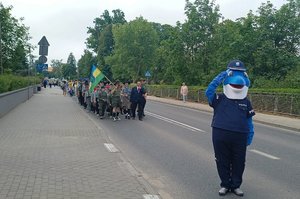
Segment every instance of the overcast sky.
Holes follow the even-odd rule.
[[[23,23],[30,28],[30,34],[32,37],[31,43],[37,47],[33,53],[38,59],[38,47],[37,44],[44,35],[50,44],[48,54],[48,63],[53,59],[61,59],[66,62],[68,55],[72,52],[75,56],[77,62],[83,53],[83,51],[86,47],[85,42],[88,36],[87,31],[87,27],[93,27],[93,20],[101,15],[105,9],[111,11],[115,9],[121,9],[125,14],[126,21],[131,21],[137,17],[142,16],[149,21],[165,24],[175,25],[177,21],[183,22],[186,18],[184,14],[185,0],[0,0],[6,8],[8,6],[13,6],[12,15],[17,18],[25,17],[25,19]],[[246,16],[250,9],[256,11],[260,4],[268,0],[216,0],[216,4],[220,5],[220,12],[225,18],[234,20],[240,17]],[[270,0],[278,10],[287,0]]]

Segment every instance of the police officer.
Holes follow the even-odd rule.
[[[218,173],[221,180],[221,188],[219,191],[219,195],[223,196],[230,191],[239,196],[243,196],[244,194],[240,187],[242,183],[242,176],[244,171],[245,165],[246,150],[247,146],[251,144],[254,133],[252,118],[255,114],[253,110],[250,102],[247,98],[247,94],[250,83],[243,63],[238,60],[233,60],[228,65],[227,70],[220,73],[209,85],[206,91],[206,95],[210,106],[214,108],[214,113],[212,123],[212,137],[215,156]],[[222,84],[223,82],[223,94],[216,94],[217,87]]]

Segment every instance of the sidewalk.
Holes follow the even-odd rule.
[[[71,97],[64,97],[60,88],[57,87],[44,89],[26,102],[21,104],[6,115],[0,119],[0,199],[6,199],[108,199],[126,199],[159,198],[145,195],[153,191],[149,185],[142,179],[139,174],[133,172],[134,168],[126,161],[121,152],[115,153],[110,152],[105,148],[104,143],[109,143],[110,141],[101,129],[74,101]]]
[[[256,112],[256,114],[253,119],[254,119],[254,121],[262,123],[280,127],[285,128],[296,131],[300,133],[300,119],[280,116],[267,114],[259,113]],[[204,111],[211,112],[214,110],[208,105],[194,102],[189,102],[183,103],[182,101],[174,99],[168,98],[161,98],[153,96],[148,96],[147,99],[150,100],[155,101],[181,106],[187,107]]]

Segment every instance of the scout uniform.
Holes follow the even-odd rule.
[[[98,105],[100,117],[100,119],[103,119],[104,118],[104,114],[106,110],[107,106],[108,96],[107,91],[106,91],[104,86],[102,86],[100,91],[98,93]]]
[[[128,119],[130,119],[131,111],[131,105],[130,98],[131,92],[131,88],[128,87],[128,82],[126,82],[124,87],[121,92],[122,106],[125,114],[125,118]]]
[[[121,103],[121,87],[118,81],[115,85],[116,86],[112,89],[111,96],[111,103],[113,110],[112,109],[113,115],[113,119],[114,121],[119,120],[120,120],[119,114],[121,111],[122,104]]]

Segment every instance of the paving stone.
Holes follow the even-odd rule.
[[[122,161],[119,155],[114,153],[109,153],[104,146],[105,140],[97,127],[88,118],[75,101],[70,97],[64,97],[61,90],[57,87],[44,89],[39,93],[35,95],[28,101],[18,106],[9,113],[0,119],[0,198],[30,199],[34,198],[45,199],[72,199],[89,199],[110,198],[115,199],[122,198],[141,199],[143,194],[147,194],[146,190],[130,172],[125,173],[118,163]]]

